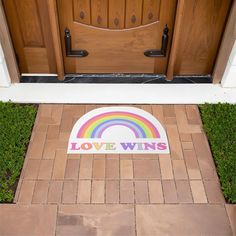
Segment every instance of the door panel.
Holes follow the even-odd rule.
[[[148,24],[159,20],[160,12],[161,0],[144,0],[143,7],[143,15],[142,24]],[[168,9],[164,9],[162,10],[168,11]]]
[[[67,72],[94,73],[107,73],[120,72],[127,73],[131,72],[142,73],[154,73],[154,60],[144,56],[143,53],[147,48],[143,45],[150,45],[150,48],[156,48],[156,39],[161,33],[156,30],[157,25],[156,23],[140,29],[138,28],[131,31],[126,31],[121,34],[119,31],[105,31],[95,28],[89,28],[83,25],[77,26],[74,30],[72,35],[79,35],[87,39],[83,43],[81,40],[75,41],[73,48],[81,48],[86,49],[89,53],[88,57],[76,59],[72,58],[66,58],[66,67],[70,70]],[[106,38],[106,42],[102,43],[105,40]],[[74,63],[75,59],[77,63]]]
[[[61,35],[63,47],[65,69],[67,73],[161,73],[165,74],[167,65],[176,7],[176,0],[94,0],[90,1],[78,0],[57,0]],[[169,26],[169,43],[167,56],[158,58],[149,58],[144,56],[144,51],[151,49],[160,49],[162,44],[162,38],[163,30],[166,24]],[[65,52],[64,37],[64,30],[67,26],[70,30],[73,50],[83,49],[89,51],[89,56],[82,58],[75,58],[67,57]]]
[[[57,70],[55,60],[50,27],[49,22],[49,16],[47,6],[47,0],[3,0],[3,3],[11,33],[12,38],[17,57],[19,60],[19,65],[21,73],[56,73]]]
[[[112,29],[124,29],[125,27],[125,0],[121,0],[117,1],[118,0],[109,0],[109,28]]]
[[[27,47],[41,47],[44,45],[43,36],[39,19],[39,16],[36,1],[29,1],[23,0],[23,5],[21,1],[15,1],[16,11],[17,16],[20,16],[20,20],[19,23],[20,27],[20,31],[21,31],[24,44]],[[30,21],[28,20],[31,19]]]
[[[183,25],[180,30],[181,38],[180,45],[177,47],[179,48],[176,60],[175,70],[175,74],[190,75],[202,75],[211,74],[212,72],[218,50],[226,22],[229,9],[231,5],[232,0],[185,0],[185,10],[183,16]]]
[[[96,27],[107,28],[108,24],[108,1],[106,0],[91,0],[91,9],[92,15],[91,17],[92,25]],[[77,10],[78,12],[78,9]]]
[[[125,22],[126,28],[133,28],[141,25],[142,21],[142,4],[143,4],[142,0],[127,0],[126,5],[126,11]]]
[[[81,23],[88,24],[88,26],[91,22],[90,21],[91,18],[90,13],[91,6],[90,5],[90,1],[86,0],[73,0],[73,8],[74,20]],[[80,9],[80,11],[77,10]]]

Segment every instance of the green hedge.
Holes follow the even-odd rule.
[[[224,195],[228,202],[236,203],[236,105],[226,104],[207,104],[200,106],[200,109],[204,127],[208,137],[217,168],[218,174],[220,178],[222,188]]]
[[[34,105],[23,105],[8,103],[4,103],[0,102],[0,202],[12,202],[18,178],[20,174],[23,165],[25,154],[30,137],[32,128],[34,122],[37,109]]]

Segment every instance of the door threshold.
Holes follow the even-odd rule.
[[[50,76],[48,75],[43,76],[41,75],[35,75],[29,74],[31,75],[23,74],[21,77],[20,82],[23,83],[78,83],[82,84],[83,83],[100,84],[104,83],[105,84],[193,84],[212,83],[212,75],[198,76],[199,75],[193,76],[174,76],[173,80],[171,81],[166,80],[166,76],[158,74],[119,74],[66,74],[63,81],[58,79],[57,75]]]

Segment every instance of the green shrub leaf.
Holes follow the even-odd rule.
[[[216,165],[222,188],[224,195],[228,202],[236,203],[236,105],[228,104],[206,104],[200,106],[201,117],[202,117],[204,128],[207,134],[214,158]]]
[[[37,109],[34,105],[22,105],[10,103],[4,103],[0,102],[0,202],[12,202],[14,197],[14,193],[16,182],[19,177],[24,162],[24,158],[34,122]]]

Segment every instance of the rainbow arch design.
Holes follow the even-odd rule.
[[[136,114],[132,112],[122,111],[116,111],[112,112],[106,112],[96,115],[85,122],[80,128],[77,134],[77,138],[92,138],[97,139],[102,138],[103,132],[107,129],[113,126],[124,126],[130,129],[134,134],[136,138],[144,139],[147,138],[160,138],[160,133],[152,122],[143,116]]]
[[[88,112],[78,119],[73,128],[70,135],[67,152],[69,154],[97,154],[116,153],[123,154],[121,153],[130,154],[136,153],[169,154],[170,150],[166,132],[162,124],[153,115],[146,111],[135,107],[123,107],[118,106],[114,107],[107,107],[97,108]]]

